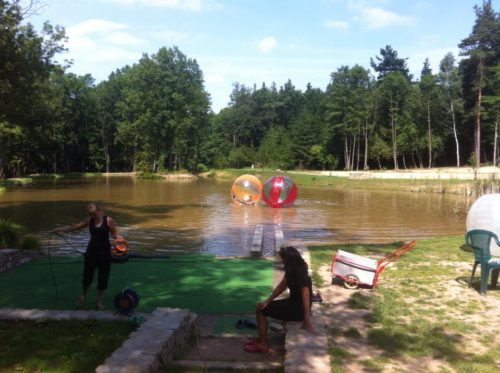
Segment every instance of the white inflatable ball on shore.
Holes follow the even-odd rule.
[[[480,197],[473,203],[468,212],[466,220],[466,231],[468,232],[475,229],[487,230],[495,233],[500,241],[500,193],[493,193],[491,194],[487,194]],[[490,247],[492,256],[500,256],[500,248],[493,241]]]

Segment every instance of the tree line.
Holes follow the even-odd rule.
[[[361,170],[374,169],[497,164],[500,151],[498,145],[498,123],[500,108],[500,17],[489,0],[474,8],[476,19],[470,35],[458,43],[461,56],[446,54],[439,63],[439,71],[432,71],[428,59],[424,60],[419,78],[410,75],[407,62],[388,44],[369,60],[373,72],[359,65],[338,67],[332,74],[325,90],[308,85],[304,91],[297,90],[290,79],[279,87],[275,84],[249,87],[235,82],[227,107],[216,114],[210,109],[210,97],[204,87],[203,74],[196,60],[186,56],[176,47],[162,47],[153,55],[144,54],[137,63],[116,70],[104,81],[97,84],[90,74],[79,76],[69,72],[72,62],[57,63],[54,58],[64,52],[66,37],[63,28],[46,23],[39,34],[28,22],[30,7],[23,8],[18,0],[0,1],[0,178],[32,173],[138,171],[158,172],[172,170],[204,171],[209,168],[260,166],[286,169],[297,168]]]

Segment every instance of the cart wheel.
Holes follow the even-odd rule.
[[[357,289],[359,285],[359,279],[356,275],[352,274],[350,274],[346,276],[344,282],[344,287],[348,289]]]

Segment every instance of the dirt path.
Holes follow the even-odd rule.
[[[404,357],[390,358],[381,350],[368,343],[367,335],[370,328],[375,326],[367,320],[373,311],[361,309],[354,309],[349,306],[348,302],[354,293],[358,292],[368,296],[373,296],[377,289],[365,289],[349,290],[338,284],[332,285],[329,265],[320,267],[319,273],[325,283],[318,289],[323,299],[323,315],[329,322],[328,329],[331,347],[344,350],[341,365],[344,372],[369,372],[373,371],[392,372],[457,372],[446,360],[427,356],[415,358],[411,357]],[[461,278],[456,280],[446,279],[437,285],[439,292],[438,299],[434,299],[434,303],[430,302],[428,307],[435,307],[436,317],[444,316],[470,326],[473,331],[466,331],[466,343],[460,343],[461,353],[476,356],[486,352],[491,347],[500,344],[500,338],[496,332],[500,321],[500,300],[495,294],[490,296],[482,296],[474,289],[466,289],[465,284],[468,279]],[[370,369],[369,360],[382,359],[386,362],[381,369]],[[450,306],[454,304],[465,304],[476,305],[477,309],[465,313],[461,308]],[[419,303],[420,307],[427,294],[416,297],[406,296],[404,301]],[[435,305],[443,305],[442,309]],[[485,342],[485,336],[490,339]]]

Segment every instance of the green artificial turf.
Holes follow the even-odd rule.
[[[114,309],[113,298],[128,286],[139,294],[140,300],[136,312],[150,312],[157,307],[187,308],[198,313],[253,313],[256,302],[268,296],[272,290],[273,262],[265,259],[219,259],[212,255],[200,255],[173,255],[168,259],[142,259],[132,258],[126,263],[112,265],[109,286],[106,293],[105,304],[107,310]],[[46,257],[35,262],[29,263],[0,274],[0,308],[75,309],[75,303],[81,287],[81,274],[83,267],[83,257]],[[97,276],[97,272],[84,309],[90,309],[95,305]]]

